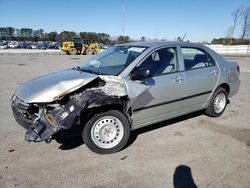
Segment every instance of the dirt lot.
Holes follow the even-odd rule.
[[[142,129],[135,132],[127,148],[118,153],[104,156],[93,153],[82,143],[78,136],[61,143],[53,141],[49,144],[41,143],[28,143],[24,141],[24,129],[15,122],[11,113],[10,103],[9,99],[19,85],[37,76],[78,65],[87,56],[43,55],[0,55],[0,62],[0,165],[0,188],[19,187],[27,188],[32,187],[58,187],[63,188],[90,187],[187,187],[191,185],[199,187],[250,187],[250,127],[249,123],[250,109],[250,57],[226,57],[232,60],[238,61],[241,67],[241,76],[242,83],[239,93],[231,99],[231,102],[222,117],[213,119],[199,113],[189,115]]]

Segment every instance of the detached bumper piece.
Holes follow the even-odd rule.
[[[25,134],[25,140],[30,142],[32,141],[36,142],[45,141],[51,138],[51,136],[57,132],[62,129],[69,129],[75,122],[76,118],[83,109],[84,109],[85,105],[78,105],[80,104],[75,101],[77,100],[71,100],[63,107],[65,108],[59,107],[55,109],[51,112],[52,113],[47,114],[43,112],[38,120],[34,122],[30,129],[27,130]]]
[[[48,120],[46,115],[44,114],[42,114],[41,118],[33,123],[31,127],[28,129],[27,130],[25,134],[25,140],[29,142],[34,141],[34,142],[38,142],[43,141],[48,139],[56,132],[57,128],[58,127],[53,127]]]

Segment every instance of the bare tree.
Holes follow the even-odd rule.
[[[238,22],[240,15],[241,17],[241,13],[243,9],[242,5],[241,7],[240,5],[235,11],[234,10],[232,14],[233,20],[233,25],[230,27],[229,32],[230,32],[229,34],[231,41],[230,39],[230,44],[232,44],[232,41],[236,26]]]
[[[250,6],[247,6],[243,8],[241,12],[242,28],[241,40],[242,39],[243,39],[247,36],[249,31],[250,31]]]
[[[229,29],[226,31],[226,38],[230,38],[231,40],[232,32],[233,27],[231,26],[227,28]]]

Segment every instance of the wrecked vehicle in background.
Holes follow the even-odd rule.
[[[165,120],[192,112],[205,109],[206,114],[213,117],[218,117],[223,113],[228,103],[228,97],[232,96],[238,91],[240,83],[239,78],[239,67],[236,63],[227,61],[209,48],[199,44],[179,42],[144,42],[142,43],[131,43],[113,47],[95,56],[84,62],[78,67],[40,77],[30,81],[19,87],[11,99],[13,114],[17,122],[26,129],[25,140],[37,142],[44,141],[50,141],[54,135],[62,130],[67,130],[75,126],[76,122],[81,122],[78,126],[82,126],[82,137],[85,144],[94,152],[104,154],[116,152],[122,149],[129,139],[130,131],[142,127]]]

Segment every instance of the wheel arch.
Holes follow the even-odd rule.
[[[230,88],[229,84],[225,83],[221,83],[223,84],[220,84],[217,88],[221,87],[225,89],[226,90],[228,95],[230,94]]]
[[[83,125],[85,121],[85,123],[92,117],[97,113],[101,113],[110,110],[117,110],[123,113],[127,118],[129,122],[131,128],[132,124],[132,117],[131,119],[132,114],[132,110],[130,107],[127,111],[126,109],[126,105],[123,103],[120,104],[114,104],[104,105],[96,107],[89,108],[81,113],[81,118]],[[82,119],[83,117],[83,121]]]

